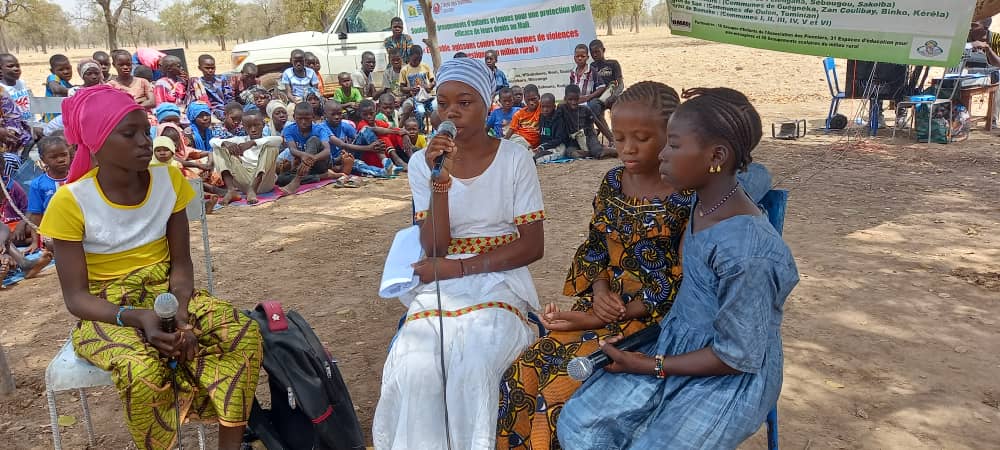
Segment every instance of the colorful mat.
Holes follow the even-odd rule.
[[[281,197],[277,188],[274,190],[265,194],[258,194],[258,203],[252,205],[248,205],[244,199],[229,204],[232,206],[255,206],[274,201]],[[336,180],[330,179],[302,185],[299,188],[293,195],[301,194],[324,187],[333,183]],[[217,204],[213,210],[220,210],[224,205]]]
[[[24,280],[24,271],[18,268],[10,272],[7,275],[3,280],[2,285],[5,288]],[[36,261],[41,255],[41,251],[37,251],[25,257],[30,261]],[[56,264],[54,258],[42,271],[43,273]]]

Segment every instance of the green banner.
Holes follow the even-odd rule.
[[[669,0],[671,27],[673,34],[744,46],[793,53],[872,61],[949,67],[957,65],[961,59],[975,6],[975,0],[918,0],[896,1],[818,0]]]

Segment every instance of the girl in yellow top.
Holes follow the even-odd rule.
[[[239,449],[255,391],[262,357],[261,339],[255,322],[240,313],[230,304],[194,289],[185,207],[195,194],[184,177],[176,167],[150,163],[153,154],[146,115],[129,95],[104,85],[83,90],[62,104],[67,141],[79,145],[67,181],[54,195],[41,225],[41,233],[53,238],[61,287],[68,310],[80,320],[71,337],[78,355],[100,368],[110,371],[120,395],[132,437],[139,449],[164,449],[173,447],[179,427],[177,405],[181,416],[219,419],[219,449]],[[169,290],[180,301],[176,333],[161,332],[159,317],[150,309],[156,296]],[[168,360],[176,360],[176,390]]]

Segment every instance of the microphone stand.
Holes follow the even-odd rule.
[[[431,213],[429,217],[431,222],[431,230],[433,238],[432,246],[435,252],[435,258],[432,260],[436,294],[439,329],[439,346],[440,350],[439,359],[440,367],[442,375],[442,396],[444,409],[443,414],[447,447],[450,450],[452,449],[452,443],[450,433],[450,422],[448,410],[447,389],[448,389],[446,363],[444,353],[444,331],[443,312],[438,268],[437,239],[435,213],[436,212],[433,188],[433,186],[430,187],[431,192],[429,205]],[[432,173],[430,183],[433,184],[434,180]]]

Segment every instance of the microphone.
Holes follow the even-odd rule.
[[[601,350],[597,351],[585,357],[577,357],[572,359],[567,366],[567,373],[573,379],[579,381],[585,381],[592,375],[595,370],[605,367],[612,361],[608,355]],[[660,325],[653,325],[626,337],[614,345],[618,349],[622,351],[634,351],[644,345],[657,339],[661,331]]]
[[[179,304],[177,298],[171,293],[167,292],[158,295],[155,299],[153,310],[160,319],[161,330],[167,333],[172,333],[176,331],[176,322],[175,318],[179,308]]]
[[[437,133],[448,136],[453,139],[457,136],[457,129],[451,120],[442,122],[439,126]],[[436,158],[434,166],[432,170],[432,178],[435,178],[439,176],[441,172],[445,156],[445,154],[443,154]]]

